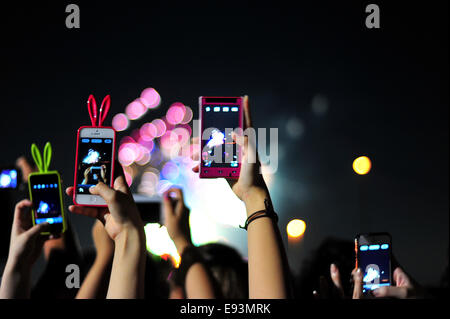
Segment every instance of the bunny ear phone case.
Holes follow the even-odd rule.
[[[90,95],[87,102],[88,110],[91,122],[91,126],[83,126],[78,129],[77,136],[77,145],[75,165],[73,203],[77,205],[83,206],[106,207],[106,203],[100,196],[91,194],[89,188],[96,186],[98,182],[102,182],[112,187],[114,178],[115,146],[116,135],[115,130],[111,127],[104,127],[103,123],[107,115],[110,108],[110,96],[108,95],[104,98],[98,112],[96,100],[93,95]]]
[[[38,169],[38,172],[31,173],[28,178],[29,193],[30,199],[33,203],[32,214],[33,225],[48,222],[50,228],[48,232],[42,232],[42,234],[57,234],[65,232],[66,228],[66,222],[63,205],[60,174],[56,171],[48,171],[52,155],[52,149],[51,145],[48,141],[44,147],[43,158],[36,144],[32,144],[31,149],[32,155]]]

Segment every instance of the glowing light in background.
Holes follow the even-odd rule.
[[[286,130],[288,134],[291,138],[298,138],[303,134],[304,130],[304,126],[301,120],[295,117],[290,117],[287,122],[286,125]]]
[[[163,167],[161,172],[164,178],[165,178],[168,180],[173,180],[177,179],[180,173],[179,171],[179,167],[173,162],[169,161]]]
[[[193,117],[193,113],[192,109],[188,106],[186,106],[185,109],[185,114],[181,122],[182,124],[186,124],[190,122],[191,121]]]
[[[156,119],[152,121],[152,123],[156,128],[156,136],[154,137],[161,137],[166,131],[166,125],[164,121],[160,119]]]
[[[131,165],[134,161],[137,155],[135,149],[129,145],[134,145],[131,143],[127,143],[120,145],[118,153],[119,161],[123,166],[127,166]]]
[[[158,92],[153,88],[146,88],[141,92],[140,99],[143,105],[150,109],[151,109],[155,108],[159,106],[161,102],[161,98]]]
[[[147,223],[144,228],[146,236],[146,245],[148,250],[152,253],[160,256],[168,254],[172,257],[175,267],[178,267],[181,259],[173,242],[168,235],[166,227],[162,226],[158,223]]]
[[[141,102],[140,100],[136,100],[127,105],[125,112],[129,119],[134,120],[138,119],[144,115],[146,113],[147,109]]]
[[[182,103],[176,102],[171,105],[168,110],[166,114],[166,118],[169,123],[174,125],[182,122],[184,118],[186,112],[186,108]]]
[[[312,110],[315,115],[320,116],[325,115],[327,112],[329,107],[329,103],[327,98],[324,96],[320,94],[318,94],[314,96],[312,100],[311,105]]]
[[[129,125],[129,121],[127,117],[124,113],[119,113],[115,115],[112,120],[112,124],[113,128],[117,131],[122,131],[127,129]]]
[[[303,220],[297,219],[292,219],[287,225],[286,229],[288,236],[293,238],[297,238],[303,235],[306,229],[306,224]]]
[[[149,141],[156,137],[156,136],[158,132],[157,127],[152,123],[145,123],[140,129],[140,135],[143,140],[148,141]]]
[[[361,157],[356,158],[353,163],[353,169],[357,174],[362,175],[368,174],[370,172],[372,165],[370,159],[366,156],[359,156]]]

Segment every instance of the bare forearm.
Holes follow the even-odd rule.
[[[84,280],[82,285],[79,290],[77,294],[76,299],[90,299],[105,298],[107,291],[108,284],[108,280],[110,276],[111,271],[112,257],[108,258],[102,257],[96,259]]]
[[[115,249],[113,263],[107,297],[109,299],[136,299],[144,297],[145,254],[145,235],[143,231],[131,230],[119,234],[120,237],[115,240]]]
[[[30,298],[30,284],[31,270],[25,269],[19,269],[19,266],[13,265],[7,263],[5,267],[0,288],[0,299],[26,299]]]
[[[253,220],[249,225],[248,230],[249,282],[249,298],[269,298],[278,299],[287,298],[286,264],[285,257],[282,250],[283,248],[278,228],[271,218],[265,217]],[[264,200],[270,198],[267,190],[258,190],[251,194],[245,201],[248,216],[257,211],[265,209]]]

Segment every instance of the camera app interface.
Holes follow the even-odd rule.
[[[89,188],[96,185],[100,181],[108,185],[110,184],[112,152],[113,150],[113,139],[109,138],[80,138],[78,151],[77,178],[77,185],[76,189],[78,194],[90,194]]]
[[[363,272],[363,292],[367,292],[369,290],[373,290],[382,286],[390,286],[390,245],[387,243],[380,243],[382,244],[360,245],[358,254],[359,256],[359,266]]]
[[[14,169],[5,169],[0,171],[0,188],[16,188],[17,186],[17,171]]]
[[[50,224],[57,224],[63,222],[61,210],[60,189],[59,191],[58,176],[55,174],[51,175],[40,175],[32,176],[30,180],[33,206],[36,224],[47,222]]]
[[[236,144],[233,140],[231,134],[239,125],[240,106],[234,105],[204,105],[203,108],[202,157],[202,161],[203,167],[238,167],[239,152]]]

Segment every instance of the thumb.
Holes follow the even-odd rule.
[[[45,222],[34,226],[27,230],[24,234],[30,239],[37,237],[41,234],[40,233],[48,230],[49,223]]]
[[[91,194],[100,196],[108,203],[112,201],[114,197],[115,193],[115,191],[111,188],[105,184],[101,182],[100,182],[95,186],[90,188],[89,190]]]

